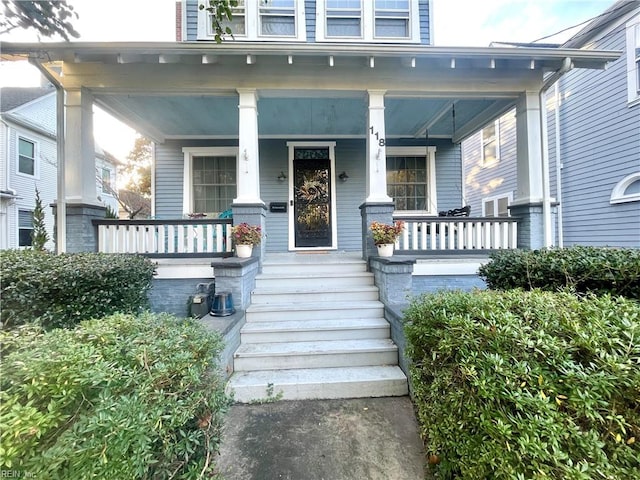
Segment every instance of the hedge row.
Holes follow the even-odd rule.
[[[419,420],[431,463],[436,464],[440,478],[481,479],[627,479],[640,477],[640,304],[620,297],[577,296],[567,293],[508,291],[480,291],[469,293],[443,293],[415,299],[406,312],[406,333],[411,364],[410,379]]]
[[[519,288],[527,290],[536,288],[554,291],[567,287],[578,293],[587,293],[620,295],[640,300],[640,249],[610,248],[576,246],[563,249],[528,250],[506,250],[491,254],[491,261],[480,268],[479,273],[491,289],[504,290]]]
[[[37,321],[47,328],[73,326],[82,320],[102,317],[116,312],[135,313],[149,307],[147,293],[150,288],[155,269],[154,263],[142,256],[117,254],[83,253],[58,255],[30,250],[9,250],[0,252],[0,261],[3,270],[0,288],[2,299],[1,318],[4,328]]]
[[[223,347],[219,336],[209,333],[197,322],[189,320],[182,321],[169,316],[145,313],[138,317],[122,314],[84,322],[72,329],[57,329],[45,332],[35,326],[23,326],[0,333],[4,352],[0,378],[0,423],[3,427],[0,436],[0,471],[28,472],[34,478],[59,479],[169,479],[212,478],[213,460],[219,444],[222,416],[229,404],[214,362]]]

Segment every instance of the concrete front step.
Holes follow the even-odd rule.
[[[385,365],[397,365],[398,359],[398,349],[391,339],[367,339],[365,340],[350,340],[274,343],[241,344],[234,356],[234,370],[239,371],[335,367]]]
[[[378,318],[384,316],[384,305],[378,301],[340,302],[334,302],[314,303],[295,303],[291,302],[278,304],[253,304],[248,307],[246,311],[246,322],[261,321],[309,320],[336,319],[361,318]]]
[[[296,287],[266,288],[256,289],[251,296],[251,303],[255,305],[262,304],[312,303],[329,302],[375,301],[379,299],[379,291],[377,287],[373,286],[358,286],[335,288],[337,287],[327,288],[319,287],[314,285],[313,290],[302,288],[300,285]]]
[[[334,275],[342,273],[363,273],[367,272],[367,264],[363,261],[354,261],[346,259],[340,262],[334,261],[329,261],[303,264],[297,263],[282,263],[264,262],[262,268],[262,272],[267,275],[299,274],[301,272],[305,272],[317,275],[330,274]]]
[[[362,319],[338,320],[314,320],[246,323],[241,330],[241,343],[256,343],[317,341],[324,340],[345,340],[381,338],[389,338],[390,330],[390,324],[383,318],[366,318]]]
[[[354,398],[403,396],[408,394],[407,378],[398,366],[376,366],[275,370],[248,372],[235,372],[227,385],[227,393],[233,393],[236,401],[243,403],[269,400],[271,395],[271,399],[280,397],[285,400]]]
[[[269,288],[300,288],[317,289],[341,287],[374,285],[374,278],[373,273],[367,272],[343,272],[338,275],[311,273],[267,274],[263,272],[256,277],[256,289]]]

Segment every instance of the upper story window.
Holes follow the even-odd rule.
[[[19,136],[18,144],[19,142],[18,163],[18,172],[25,175],[36,176],[36,144],[33,142]]]
[[[410,35],[410,24],[411,12],[409,0],[375,0],[375,29],[374,33],[375,37],[396,38],[408,38]]]
[[[261,0],[259,8],[260,30],[260,34],[264,36],[287,36],[294,37],[296,34],[296,21],[295,13],[296,9],[295,0]]]
[[[627,80],[628,102],[634,104],[640,102],[640,16],[637,16],[626,24],[626,30],[627,69]]]
[[[325,17],[326,23],[326,36],[337,38],[343,37],[362,38],[362,5],[361,0],[326,0],[326,13]]]
[[[304,17],[304,3],[296,0],[238,0],[238,5],[232,8],[232,20],[222,24],[231,28],[233,37],[228,37],[224,41],[244,41],[271,40],[296,41],[306,41],[306,35]],[[211,19],[212,14],[206,10],[199,10],[198,17],[198,40],[215,39],[215,33],[212,28]]]
[[[482,131],[481,165],[486,166],[492,164],[499,160],[500,156],[499,147],[499,123],[497,121],[481,130]]]
[[[316,7],[316,40],[320,42],[373,42],[396,43],[420,43],[418,0],[317,0]]]

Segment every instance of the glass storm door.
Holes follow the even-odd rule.
[[[331,188],[331,163],[329,155],[329,148],[298,148],[294,149],[293,170],[293,215],[295,247],[332,247]]]

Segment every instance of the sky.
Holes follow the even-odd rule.
[[[434,24],[434,44],[442,46],[488,46],[492,41],[529,42],[581,23],[601,13],[613,4],[615,0],[432,0]],[[73,24],[81,36],[76,41],[173,41],[175,37],[175,0],[68,0],[80,17]],[[100,146],[117,157],[124,160],[133,146],[135,132],[103,112],[97,110],[94,120],[95,137]],[[14,66],[4,61],[0,66],[0,86],[38,86],[39,78],[33,66]],[[0,49],[2,41],[37,41],[38,37],[31,32],[15,31],[0,37]],[[578,29],[574,29],[549,39],[545,42],[562,42]]]

